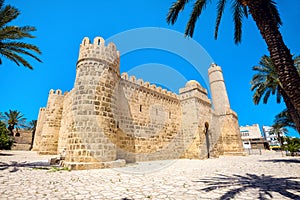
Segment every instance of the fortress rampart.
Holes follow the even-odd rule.
[[[135,77],[123,72],[120,76],[119,66],[120,62],[120,57],[115,45],[111,43],[106,45],[102,37],[96,37],[92,44],[88,38],[84,38],[81,44],[77,63],[74,87],[71,91],[64,94],[59,90],[50,90],[46,108],[41,108],[39,114],[35,140],[33,149],[42,154],[64,154],[65,158],[64,164],[76,169],[100,168],[121,166],[129,162],[168,159],[186,158],[201,159],[214,156],[229,154],[242,154],[243,150],[238,125],[237,116],[230,108],[229,102],[221,69],[218,65],[212,64],[209,70],[213,106],[207,95],[207,90],[200,85],[197,81],[191,80],[177,94]]]

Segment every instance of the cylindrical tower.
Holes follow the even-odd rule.
[[[217,66],[216,64],[212,64],[208,70],[210,83],[211,92],[212,100],[214,106],[215,114],[215,125],[216,123],[215,130],[219,130],[219,137],[217,137],[217,144],[216,149],[217,147],[219,155],[243,155],[243,149],[241,137],[239,129],[237,114],[231,110],[227,93],[222,72],[221,67]]]
[[[217,64],[211,64],[210,68],[208,70],[209,79],[210,83],[211,95],[212,100],[214,109],[217,113],[222,114],[224,114],[230,111],[230,106],[228,97],[225,85],[222,71],[221,67],[216,65]]]
[[[66,153],[66,162],[97,163],[112,161],[116,159],[116,148],[114,142],[112,141],[116,136],[114,134],[114,122],[111,108],[113,105],[113,92],[119,80],[119,53],[113,43],[111,43],[106,46],[103,38],[99,37],[94,38],[94,41],[91,45],[89,38],[85,37],[81,43],[77,67],[76,78],[73,91],[71,108],[73,117],[73,130],[68,137]]]

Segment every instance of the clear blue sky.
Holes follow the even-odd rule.
[[[21,16],[11,24],[20,26],[27,25],[35,26],[38,30],[33,34],[37,37],[26,41],[40,47],[43,53],[40,57],[44,63],[39,63],[29,59],[34,67],[33,72],[23,67],[18,67],[13,63],[5,59],[0,67],[0,75],[2,82],[0,87],[1,95],[0,111],[4,112],[13,109],[19,110],[29,119],[37,119],[39,108],[46,106],[49,89],[60,89],[68,92],[74,85],[76,62],[78,57],[79,45],[85,36],[92,39],[97,36],[101,36],[105,39],[127,30],[146,27],[157,27],[169,29],[183,33],[192,5],[188,6],[184,12],[180,15],[176,24],[172,26],[167,24],[165,20],[169,7],[174,0],[161,1],[157,0],[105,1],[88,0],[82,1],[34,0],[28,1],[8,0],[4,3],[13,5],[21,11]],[[243,36],[241,45],[235,45],[233,41],[233,26],[229,4],[221,23],[218,41],[213,38],[216,4],[210,4],[198,21],[193,39],[198,41],[216,63],[222,67],[232,109],[238,113],[240,125],[248,125],[256,123],[260,125],[271,125],[275,115],[285,108],[283,104],[279,105],[275,103],[275,98],[271,97],[267,105],[262,104],[255,106],[252,102],[252,94],[249,83],[254,73],[251,68],[258,63],[261,56],[268,53],[267,48],[251,18],[243,20]],[[180,65],[185,76],[191,79],[199,79],[192,70],[186,70],[189,64],[179,58],[174,57],[167,52],[149,49],[151,50],[137,51],[121,57],[121,72],[130,70],[134,66],[155,63],[171,66]],[[287,45],[295,55],[300,55],[299,23],[300,15],[300,0],[278,0],[278,6],[283,21],[283,25],[280,30]],[[147,75],[139,74],[138,77],[147,80]],[[294,131],[291,135],[297,135]]]

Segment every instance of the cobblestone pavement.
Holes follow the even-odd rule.
[[[262,155],[257,155],[229,157],[222,157],[217,159],[197,160],[186,160],[148,162],[128,165],[128,167],[116,169],[105,169],[74,171],[60,170],[56,168],[50,168],[46,166],[49,156],[38,156],[35,152],[13,151],[0,151],[0,199],[85,199],[106,199],[129,200],[133,199],[137,200],[142,199],[177,199],[181,200],[192,199],[269,199],[300,199],[300,157],[288,157],[284,156],[280,153],[270,152],[263,152]]]

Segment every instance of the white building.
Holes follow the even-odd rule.
[[[270,149],[277,149],[281,147],[281,145],[278,139],[278,136],[275,134],[270,133],[272,129],[272,127],[270,126],[262,126],[262,128],[264,135],[265,140],[269,143]],[[282,133],[279,135],[283,137],[285,136],[284,133]]]

